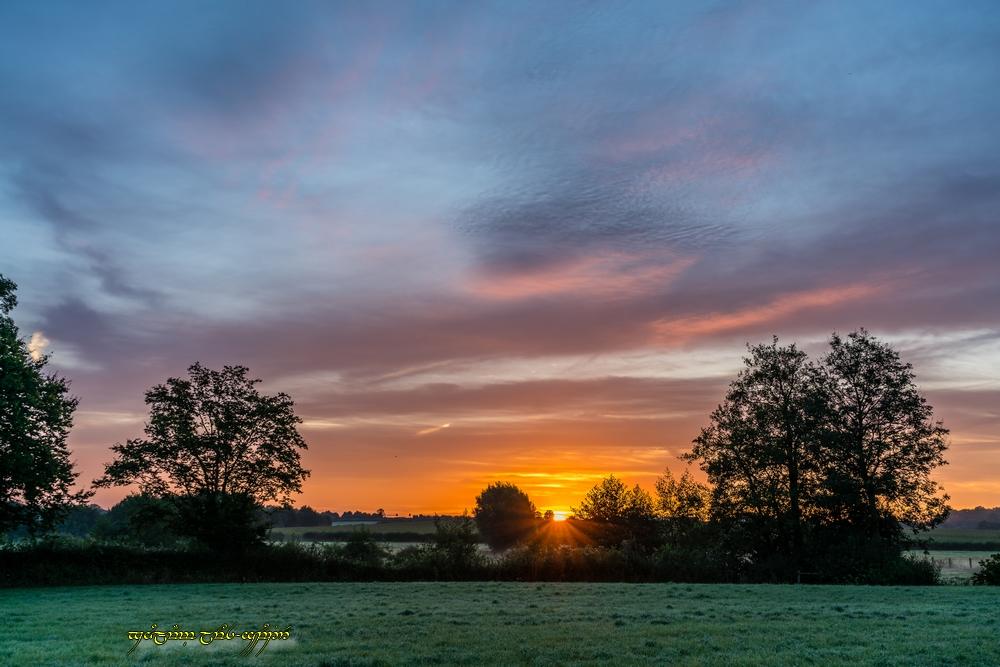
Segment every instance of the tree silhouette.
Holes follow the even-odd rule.
[[[225,366],[220,372],[195,364],[189,368],[189,379],[172,378],[145,393],[151,414],[145,428],[146,439],[133,439],[113,447],[117,458],[107,465],[104,475],[94,482],[97,487],[137,484],[143,493],[171,500],[177,510],[177,530],[214,549],[238,549],[261,540],[266,529],[261,519],[261,505],[267,501],[290,502],[290,494],[301,491],[301,483],[309,473],[301,467],[299,451],[307,446],[295,427],[301,420],[294,414],[292,399],[283,392],[273,396],[260,394],[255,386],[260,380],[248,378],[249,369],[241,366]]]
[[[776,337],[771,344],[750,347],[742,370],[731,384],[723,402],[710,416],[710,425],[701,431],[686,459],[700,462],[714,487],[713,510],[718,517],[731,521],[747,530],[759,550],[783,554],[797,569],[803,549],[803,510],[813,506],[817,480],[819,428],[824,409],[818,387],[816,369],[795,345],[779,346]]]
[[[887,563],[900,554],[904,524],[916,530],[931,528],[945,519],[947,498],[929,475],[944,463],[946,429],[932,418],[932,410],[915,386],[912,366],[901,361],[897,352],[862,329],[844,338],[833,334],[829,352],[815,365],[796,346],[761,345],[750,348],[750,357],[685,458],[698,461],[713,485],[712,518],[726,527],[721,533],[732,554],[747,555],[779,576],[795,574],[807,557],[832,572]]]
[[[658,515],[667,520],[682,520],[707,521],[709,517],[711,502],[711,490],[705,485],[695,481],[687,469],[679,479],[675,478],[669,468],[655,481],[656,499],[656,510]]]
[[[654,513],[654,504],[648,493],[636,485],[630,488],[621,480],[612,474],[602,480],[589,490],[578,507],[573,510],[574,515],[581,519],[598,522],[617,523],[626,523],[634,519],[651,517]]]
[[[610,545],[618,544],[625,539],[647,540],[655,530],[655,505],[650,495],[637,484],[631,488],[612,474],[602,480],[589,490],[578,507],[573,509],[574,517],[596,524],[593,537],[599,543]]]
[[[31,533],[49,529],[73,506],[84,502],[91,494],[87,492],[72,492],[71,488],[77,476],[70,461],[67,440],[77,400],[68,394],[69,388],[66,380],[44,372],[48,358],[37,351],[33,354],[28,348],[9,314],[17,304],[15,283],[0,274],[0,535],[16,527],[24,527]]]
[[[103,516],[98,520],[93,533],[98,539],[156,547],[172,546],[180,540],[176,533],[174,527],[177,523],[175,515],[176,509],[172,503],[161,498],[140,494],[130,494],[115,505]]]
[[[477,497],[473,515],[478,532],[492,549],[505,549],[527,538],[533,531],[539,514],[535,506],[524,491],[512,483],[498,481],[487,486]]]
[[[862,329],[843,338],[834,334],[830,341],[830,352],[823,358],[822,375],[827,413],[821,458],[825,492],[822,503],[834,522],[851,524],[870,537],[895,537],[902,523],[916,529],[928,529],[944,521],[948,512],[946,495],[940,495],[940,486],[929,477],[935,468],[945,464],[944,455],[948,430],[933,418],[933,410],[917,390],[911,364],[902,362],[897,352]]]

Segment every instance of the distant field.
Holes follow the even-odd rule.
[[[169,665],[261,665],[487,664],[854,665],[1000,665],[1000,590],[975,587],[898,588],[892,587],[463,583],[320,584],[244,584],[90,587],[0,591],[0,605],[8,625],[0,642],[0,665],[160,664]],[[152,622],[167,629],[175,623],[195,631],[234,622],[240,630],[266,623],[291,629],[292,641],[272,643],[260,658],[239,657],[242,641],[152,647],[148,641],[129,659],[127,631],[147,629]]]
[[[995,552],[1000,550],[1000,531],[994,530],[984,530],[961,528],[941,527],[921,535],[920,539],[931,539],[931,548],[938,549],[949,549],[953,550],[957,548],[979,550],[983,548],[991,549]]]
[[[280,535],[301,537],[304,533],[313,532],[349,535],[352,531],[364,529],[374,534],[403,533],[416,533],[430,536],[435,532],[434,519],[392,519],[372,524],[353,524],[345,522],[335,526],[317,526],[305,527],[273,528],[271,532],[272,537]]]

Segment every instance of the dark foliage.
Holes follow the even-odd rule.
[[[533,532],[539,513],[525,492],[512,483],[496,482],[487,486],[477,497],[473,515],[479,532],[492,549],[504,549],[523,541]]]
[[[81,504],[92,494],[70,490],[77,476],[71,463],[67,440],[77,402],[69,393],[68,381],[43,371],[48,359],[40,350],[30,350],[10,316],[10,312],[17,304],[15,283],[0,274],[0,535],[20,527],[32,534],[49,530],[62,519],[71,508]]]
[[[195,364],[189,368],[189,379],[171,378],[146,392],[146,402],[151,408],[145,439],[135,439],[113,446],[117,458],[106,466],[105,474],[93,483],[97,486],[139,485],[143,493],[169,500],[176,510],[175,530],[212,549],[235,551],[260,543],[267,529],[258,512],[266,501],[289,502],[291,493],[298,492],[308,472],[301,467],[299,450],[307,448],[295,425],[301,421],[294,413],[291,398],[282,393],[272,396],[260,394],[246,367],[228,365],[218,372]]]
[[[731,384],[723,403],[711,414],[710,425],[702,430],[687,458],[700,463],[713,485],[711,521],[719,528],[719,545],[731,561],[742,562],[741,576],[754,580],[793,581],[807,575],[823,581],[878,581],[926,577],[925,566],[902,560],[906,526],[916,533],[939,525],[947,516],[946,498],[930,475],[944,460],[946,428],[933,420],[932,410],[916,389],[911,365],[903,363],[893,349],[862,330],[843,337],[832,335],[829,353],[816,365],[794,346],[762,345],[751,348],[743,370]]]
[[[1000,586],[1000,553],[992,555],[989,559],[980,561],[981,570],[973,575],[972,579],[972,583],[979,585],[987,585]]]
[[[307,545],[294,543],[256,546],[239,553],[210,551],[199,547],[153,548],[66,538],[25,541],[0,548],[0,587],[24,586],[215,582],[352,581],[428,581],[455,580],[621,582],[756,582],[717,550],[683,546],[664,546],[652,552],[627,542],[619,547],[522,545],[488,558],[470,545],[465,529],[450,527],[437,543],[404,548],[393,555],[361,532],[346,545]],[[803,577],[803,583],[866,583],[920,585],[937,583],[937,571],[929,562],[892,557],[865,571],[865,575],[836,579]]]
[[[175,507],[171,502],[152,496],[140,494],[130,494],[98,519],[91,534],[95,538],[99,540],[152,547],[163,547],[176,546],[184,541],[174,528],[178,520]]]
[[[108,512],[96,504],[75,505],[69,509],[66,515],[55,528],[58,533],[79,537],[86,537],[93,532],[100,521]]]
[[[343,542],[348,539],[357,531],[364,530],[363,526],[356,529],[349,529],[341,531],[307,531],[298,536],[287,536],[286,541],[327,542]],[[370,533],[373,540],[379,542],[426,543],[433,541],[433,535],[425,532],[407,531],[409,532],[386,532]],[[271,539],[275,539],[273,533]]]
[[[658,532],[657,527],[655,506],[651,496],[637,485],[630,488],[612,474],[590,489],[578,507],[573,510],[574,516],[590,523],[594,529],[590,535],[597,544],[608,546],[618,545],[627,540],[641,543],[648,546],[655,543]]]
[[[318,512],[311,507],[307,505],[299,508],[287,506],[265,508],[269,524],[273,527],[311,527],[328,526],[340,517],[334,512]]]

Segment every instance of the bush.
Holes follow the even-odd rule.
[[[496,560],[493,568],[495,578],[503,580],[537,581],[648,581],[648,571],[638,572],[629,568],[629,558],[623,550],[604,547],[536,546],[512,548]]]
[[[731,582],[736,580],[736,568],[726,563],[722,554],[706,549],[672,544],[661,547],[654,555],[654,572],[657,581],[694,583],[699,582],[705,583],[714,582]]]
[[[973,575],[972,579],[972,583],[978,585],[991,585],[995,586],[1000,585],[1000,553],[992,555],[989,559],[980,561],[981,570]]]
[[[371,532],[364,528],[351,532],[345,544],[339,549],[339,553],[352,563],[372,568],[381,568],[388,553],[375,539]]]
[[[155,548],[62,537],[0,546],[0,587],[19,586],[227,582],[447,580],[484,580],[606,582],[716,582],[753,581],[754,570],[748,561],[731,561],[723,552],[684,544],[670,544],[650,553],[637,543],[626,542],[620,547],[535,545],[515,547],[494,558],[483,554],[466,524],[462,522],[442,522],[432,544],[410,546],[391,555],[368,534],[360,533],[344,546],[292,543],[265,545],[239,553],[222,554],[197,547]],[[938,583],[939,571],[932,562],[897,554],[861,571],[846,571],[836,580],[829,571],[807,582],[913,585]],[[975,582],[997,584],[1000,561],[1000,554],[985,563]]]

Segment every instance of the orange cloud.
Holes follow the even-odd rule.
[[[729,331],[775,321],[780,318],[802,310],[833,306],[841,303],[863,299],[881,292],[885,287],[861,284],[843,287],[827,288],[790,294],[779,297],[764,305],[746,308],[730,312],[717,312],[702,316],[658,320],[652,325],[658,335],[675,339],[679,337],[689,337]]]

